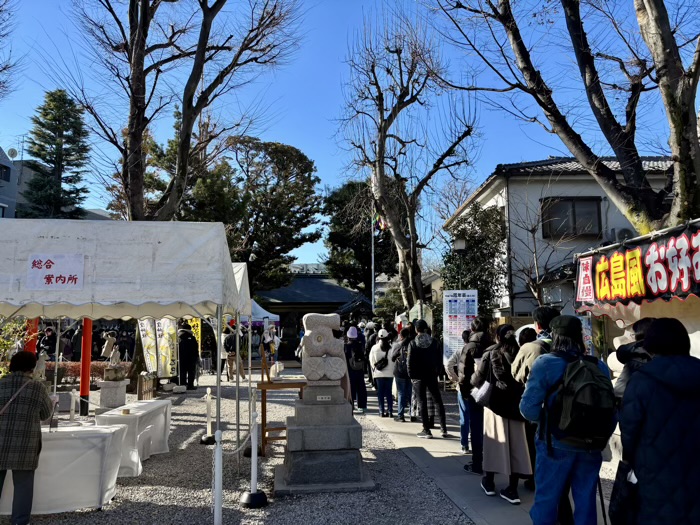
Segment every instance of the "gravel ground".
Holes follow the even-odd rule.
[[[358,418],[363,427],[363,456],[371,477],[377,484],[376,490],[371,492],[320,494],[274,498],[272,492],[274,467],[283,461],[283,443],[274,443],[268,450],[268,457],[260,459],[259,488],[267,494],[270,504],[267,508],[255,510],[241,508],[238,503],[241,493],[249,488],[250,459],[232,453],[236,449],[235,414],[235,389],[225,382],[222,397],[222,419],[224,431],[224,493],[223,522],[247,524],[348,523],[397,524],[468,524],[472,523],[444,494],[437,486],[366,417]],[[142,475],[136,478],[119,478],[117,497],[100,511],[88,510],[52,515],[34,516],[34,524],[108,525],[121,524],[212,524],[212,447],[200,445],[199,440],[204,433],[205,419],[204,387],[195,393],[168,396],[173,402],[170,453],[153,456],[145,462]],[[283,422],[287,416],[293,415],[294,391],[279,391],[268,394],[268,422]],[[241,417],[243,438],[247,433],[248,411],[247,392],[241,394]],[[214,386],[214,376],[203,376],[202,386]],[[0,524],[10,523],[7,518],[0,518]],[[92,394],[91,401],[96,402],[99,396]]]

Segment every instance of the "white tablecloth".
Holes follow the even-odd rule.
[[[142,461],[146,459],[152,454],[165,453],[169,451],[168,444],[171,416],[171,400],[149,400],[132,403],[96,416],[96,425],[127,425],[128,428],[122,451],[121,465],[119,469],[119,476],[138,476],[142,471]],[[127,415],[122,414],[122,410],[128,408],[131,412]]]
[[[123,425],[107,427],[86,427],[72,426],[60,427],[51,432],[46,428],[42,430],[42,448],[35,477],[32,514],[47,514],[72,511],[84,508],[99,508],[107,504],[116,494],[116,483],[121,457],[121,452],[127,428]],[[8,472],[0,500],[0,514],[6,515],[11,514],[13,491],[11,472]]]

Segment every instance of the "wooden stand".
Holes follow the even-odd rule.
[[[274,441],[287,440],[286,435],[282,436],[268,436],[268,433],[286,431],[286,426],[272,427],[267,427],[267,416],[266,412],[267,406],[267,390],[299,389],[299,397],[303,399],[303,390],[307,385],[307,380],[281,380],[272,382],[268,381],[262,381],[256,384],[256,389],[261,391],[261,409],[261,417],[262,421],[261,426],[261,455],[266,457],[266,448],[269,441]]]
[[[264,349],[261,349],[261,377],[264,381],[267,377],[267,383],[271,381],[270,375],[270,371],[266,356]]]

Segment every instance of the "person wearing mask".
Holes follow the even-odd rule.
[[[367,406],[367,392],[364,377],[365,362],[366,362],[364,349],[358,339],[357,327],[349,327],[346,333],[346,342],[344,346],[352,401],[360,413],[365,414]]]
[[[463,454],[469,453],[469,407],[468,400],[470,396],[470,389],[469,378],[464,382],[460,382],[460,377],[459,368],[462,361],[462,355],[468,343],[471,332],[465,329],[462,333],[463,346],[452,354],[446,365],[446,372],[450,380],[457,384],[457,391],[460,427],[460,435],[461,449]],[[461,378],[465,377],[464,370],[462,370]],[[472,365],[472,371],[469,376],[473,373],[473,362]]]
[[[493,388],[484,413],[483,469],[485,473],[480,486],[488,496],[496,496],[495,473],[506,475],[509,480],[508,486],[500,491],[500,496],[513,505],[521,504],[517,485],[521,477],[532,475],[524,421],[519,409],[523,388],[511,375],[511,365],[519,349],[515,336],[515,328],[511,325],[501,325],[497,331],[497,343],[485,352],[472,382],[475,387],[481,387],[487,380]]]
[[[436,342],[426,331],[428,326],[425,320],[417,320],[415,324],[417,335],[411,342],[408,349],[408,373],[417,392],[420,400],[420,408],[423,430],[417,434],[418,437],[429,439],[433,437],[430,428],[428,408],[427,392],[429,391],[433,397],[435,403],[438,407],[442,437],[446,438],[450,437],[447,431],[445,409],[441,396],[437,377],[438,363],[435,357],[440,355]]]
[[[634,335],[634,341],[619,347],[615,353],[618,360],[624,367],[614,386],[615,396],[621,405],[626,387],[633,374],[642,368],[647,362],[651,361],[652,357],[644,347],[644,341],[646,333],[649,327],[655,319],[653,318],[643,318],[633,323],[632,328]]]
[[[407,328],[403,328],[400,332],[398,341],[392,346],[391,355],[391,360],[394,364],[394,380],[396,381],[398,398],[398,412],[395,421],[406,422],[405,417],[406,410],[410,410],[412,390],[412,384],[409,377],[407,361],[408,357],[408,346],[410,342],[410,330]]]
[[[471,387],[471,378],[481,360],[484,353],[492,344],[492,340],[487,330],[487,321],[482,318],[475,318],[470,325],[471,330],[468,341],[462,349],[458,366],[458,384],[464,385],[464,394],[469,394]],[[483,434],[484,408],[473,399],[471,395],[467,395],[466,399],[469,412],[469,428],[471,439],[472,461],[463,467],[466,472],[479,475],[483,475]]]
[[[373,371],[373,376],[376,380],[379,409],[379,415],[382,417],[393,417],[393,399],[392,388],[394,375],[395,363],[390,358],[390,352],[391,348],[390,335],[386,330],[383,329],[378,332],[378,342],[372,349],[370,355],[370,365]]]
[[[179,385],[186,385],[186,390],[196,390],[194,383],[196,376],[196,368],[198,356],[198,344],[191,330],[189,323],[183,322],[178,332],[178,338],[179,374]]]
[[[690,340],[687,330],[679,320],[670,318],[658,318],[648,326],[643,347],[654,358],[631,377],[624,394],[620,418],[620,426],[624,461],[628,462],[637,479],[638,505],[633,523],[661,525],[692,524],[700,523],[700,500],[695,493],[700,484],[700,462],[697,452],[697,437],[700,433],[700,360],[690,355]]]
[[[602,450],[615,427],[614,396],[608,366],[601,361],[586,355],[581,321],[576,316],[560,315],[550,322],[552,337],[551,351],[537,358],[531,367],[520,405],[520,411],[527,420],[538,423],[536,444],[537,452],[535,476],[536,485],[535,498],[530,514],[534,525],[554,525],[559,522],[558,518],[560,502],[570,487],[574,502],[574,524],[579,525],[597,524],[596,497],[596,487],[602,462]],[[570,397],[566,398],[567,386],[565,375],[571,366],[579,366],[580,373],[571,376],[568,386],[574,388],[573,379],[591,377],[595,374],[595,390],[589,397],[597,401],[584,412],[569,410],[567,416],[580,422],[583,416],[587,422],[576,426],[586,431],[595,428],[596,432],[603,426],[608,437],[593,445],[587,447],[577,443],[576,437],[558,429],[566,408],[560,408],[561,417],[557,422],[554,407],[567,405]],[[590,417],[596,421],[592,425]],[[605,404],[598,402],[605,399]]]
[[[0,379],[0,494],[5,482],[7,471],[12,471],[14,490],[11,523],[15,525],[25,525],[29,523],[33,500],[34,484],[34,475],[37,468],[41,446],[41,421],[50,418],[53,412],[54,400],[49,395],[45,386],[31,377],[36,365],[36,357],[32,352],[21,351],[13,356],[9,365],[9,374]]]

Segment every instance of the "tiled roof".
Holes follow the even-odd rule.
[[[478,195],[496,179],[500,176],[527,176],[548,175],[552,176],[567,175],[588,175],[588,173],[574,157],[551,157],[544,160],[506,164],[498,164],[493,172],[454,213],[444,224],[442,228],[447,229],[464,211],[470,203],[474,201]],[[643,169],[650,173],[657,173],[662,174],[672,170],[672,162],[669,157],[657,156],[642,156]],[[620,171],[620,163],[615,157],[600,157],[603,162],[614,171]]]
[[[552,157],[546,160],[507,164],[499,164],[490,178],[494,175],[506,174],[513,175],[524,175],[558,173],[563,174],[588,174],[579,162],[572,157]],[[672,169],[672,163],[669,157],[642,157],[642,161],[644,170],[650,172],[663,172]],[[616,158],[610,157],[601,157],[602,162],[613,170],[620,171],[620,163]]]
[[[295,274],[291,282],[288,286],[267,291],[256,292],[262,301],[269,303],[284,303],[289,304],[312,303],[336,303],[340,306],[355,299],[358,293],[340,285],[333,279],[323,275]]]

